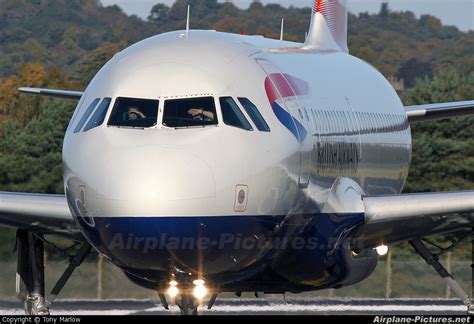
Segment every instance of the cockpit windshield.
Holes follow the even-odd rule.
[[[133,127],[136,128],[146,128],[154,126],[157,124],[157,120],[159,101],[157,100],[141,99],[118,97],[116,101],[108,123],[109,126]]]
[[[215,125],[218,123],[217,119],[215,103],[213,97],[201,97],[199,98],[173,99],[165,100],[163,115],[163,124],[164,126],[176,128],[181,127],[187,127],[200,126]]]

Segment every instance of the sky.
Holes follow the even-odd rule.
[[[440,18],[444,25],[455,25],[462,31],[474,30],[474,0],[388,0],[391,10],[398,11],[412,11],[418,16],[425,14],[429,14],[434,16]],[[104,6],[115,4],[119,6],[128,14],[134,14],[143,18],[147,17],[153,5],[157,3],[164,3],[171,6],[174,0],[100,0]],[[379,11],[382,0],[348,0],[349,10],[354,13],[366,12],[367,11],[373,13]],[[288,6],[292,5],[302,7],[311,7],[314,0],[261,0],[262,3],[278,3],[284,6]],[[233,3],[240,7],[245,8],[251,3],[251,0],[234,0]]]

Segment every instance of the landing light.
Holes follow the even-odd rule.
[[[193,290],[193,294],[196,299],[201,300],[207,295],[207,288],[204,286],[205,282],[204,280],[200,279],[196,280],[194,280],[193,283],[195,286]]]
[[[381,245],[375,248],[379,256],[383,256],[387,254],[388,250],[388,246],[384,245]]]
[[[196,280],[194,280],[193,283],[195,286],[204,286],[205,282],[204,280],[200,279]]]
[[[170,283],[170,287],[168,288],[167,293],[171,299],[174,299],[179,293],[179,289],[177,288],[177,284],[179,284],[175,281],[171,281]]]
[[[196,285],[194,288],[193,293],[194,297],[198,299],[198,300],[202,300],[207,294],[207,288],[203,285]]]

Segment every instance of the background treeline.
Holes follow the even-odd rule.
[[[98,0],[0,0],[0,190],[51,193],[63,193],[61,157],[62,138],[75,106],[74,102],[19,95],[16,89],[20,86],[43,87],[83,90],[101,66],[117,52],[129,45],[144,38],[164,32],[184,28],[187,3],[191,4],[191,27],[246,34],[260,34],[272,38],[279,38],[281,18],[285,18],[285,39],[302,42],[310,20],[311,8],[284,8],[277,4],[265,5],[254,3],[247,9],[240,9],[231,3],[219,3],[215,0],[177,0],[171,8],[159,3],[153,7],[147,20],[127,15],[117,6],[105,7]],[[363,13],[349,16],[349,46],[351,53],[371,63],[393,82],[405,104],[417,104],[474,99],[474,32],[461,32],[455,27],[442,25],[439,19],[428,15],[417,18],[412,12],[393,12],[383,4],[378,14]],[[434,191],[474,189],[474,117],[422,123],[413,126],[414,143],[413,160],[406,191]],[[0,229],[0,257],[11,255],[12,232]]]

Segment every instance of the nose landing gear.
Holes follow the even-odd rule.
[[[182,315],[198,315],[198,308],[202,303],[204,298],[208,293],[204,280],[200,279],[194,280],[191,285],[189,282],[181,285],[174,279],[169,282],[169,287],[167,291],[168,296],[179,308]],[[160,301],[165,309],[169,309],[167,299],[163,293],[159,293]],[[217,293],[214,293],[211,297],[207,307],[207,309],[211,309],[217,297]]]
[[[199,301],[195,297],[190,295],[190,294],[185,293],[181,295],[181,299],[179,303],[178,301],[177,304],[180,309],[181,313],[181,315],[198,315],[198,311]]]

